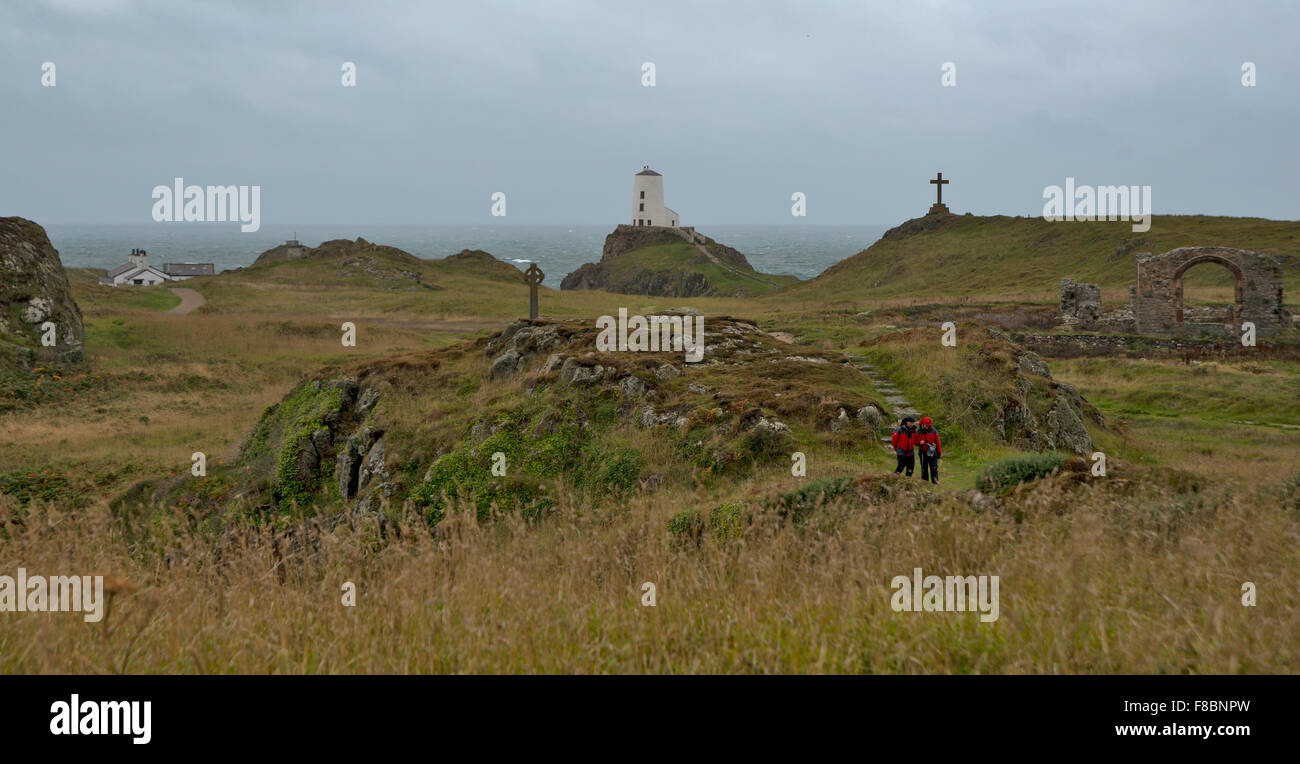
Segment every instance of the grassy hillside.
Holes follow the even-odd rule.
[[[635,296],[595,290],[541,290],[541,322],[523,322],[528,288],[503,267],[484,272],[479,254],[415,263],[377,253],[373,272],[342,273],[343,258],[288,262],[186,281],[209,299],[197,313],[175,316],[168,290],[98,288],[90,271],[69,274],[86,319],[86,367],[71,375],[47,369],[0,406],[0,569],[84,569],[126,576],[141,590],[114,603],[105,630],[67,619],[16,617],[0,628],[0,671],[308,672],[485,671],[630,672],[1296,672],[1300,610],[1284,585],[1300,571],[1300,423],[1294,409],[1300,366],[1293,353],[1183,361],[1174,356],[1047,358],[1050,370],[1008,341],[1006,332],[1055,326],[1055,275],[1037,304],[992,288],[972,298],[966,279],[932,279],[923,300],[844,279],[847,306],[802,285],[761,298]],[[623,308],[642,315],[689,307],[705,314],[709,349],[702,364],[686,369],[679,353],[596,353],[594,317]],[[1001,620],[990,626],[971,613],[940,616],[893,612],[888,581],[918,565],[938,573],[969,571],[1003,576]],[[894,459],[856,410],[895,391],[937,421],[946,449],[938,487],[891,475]],[[1084,400],[1074,411],[1111,467],[1108,477],[1089,476],[1083,458],[1029,483],[971,496],[988,467],[1048,457],[1074,387]],[[1002,219],[1006,237],[982,243],[986,253],[1017,245],[1021,222]],[[1258,608],[1239,607],[1241,581],[1261,582]],[[358,608],[336,608],[341,581],[358,584]],[[960,322],[958,347],[940,343],[940,322]],[[340,321],[357,323],[357,346],[340,345]],[[143,481],[144,512],[118,498]],[[207,477],[189,475],[192,452],[207,453]],[[657,608],[639,606],[643,582],[658,586]],[[806,457],[807,475],[792,474],[795,453]],[[506,475],[491,473],[495,453],[506,458]],[[390,281],[388,265],[420,277]],[[943,229],[906,238],[958,236]]]
[[[478,277],[494,281],[517,284],[526,283],[522,271],[512,264],[498,259],[486,251],[466,249],[442,259],[426,260],[437,274],[447,277],[463,276]]]
[[[1049,222],[1040,218],[955,216],[917,219],[899,226],[867,249],[835,265],[816,278],[793,287],[782,296],[795,300],[849,301],[866,298],[899,297],[1019,295],[1039,299],[1054,299],[1061,278],[1066,276],[1103,285],[1103,302],[1116,305],[1127,299],[1127,289],[1134,279],[1136,252],[1161,253],[1178,247],[1219,245],[1257,251],[1277,257],[1283,263],[1285,298],[1290,305],[1300,303],[1300,222],[1205,216],[1156,216],[1148,233],[1134,233],[1129,222]],[[1231,287],[1231,280],[1224,269],[1203,265],[1188,272],[1188,287]]]

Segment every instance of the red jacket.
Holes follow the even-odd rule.
[[[911,438],[912,445],[920,447],[923,444],[934,444],[936,456],[942,456],[942,450],[939,436],[936,430],[932,428],[924,428],[915,432]]]
[[[916,432],[901,428],[897,428],[893,430],[891,438],[891,444],[896,450],[905,453],[911,453],[916,436]]]

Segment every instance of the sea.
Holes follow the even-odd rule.
[[[260,253],[294,238],[311,247],[328,240],[362,238],[377,244],[393,246],[425,259],[442,258],[465,249],[480,249],[522,268],[535,261],[545,274],[544,284],[557,289],[563,277],[586,262],[598,262],[606,235],[613,231],[613,225],[453,225],[331,224],[292,226],[263,225],[258,232],[243,233],[231,223],[157,223],[149,224],[47,224],[45,228],[65,267],[111,269],[126,262],[131,249],[146,249],[152,265],[174,262],[212,262],[218,272],[250,265]],[[889,228],[883,225],[718,225],[697,227],[700,232],[745,254],[753,266],[761,272],[812,278],[837,262],[866,249]]]

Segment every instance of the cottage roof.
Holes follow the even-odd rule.
[[[163,271],[167,274],[173,276],[191,276],[214,275],[214,264],[210,263],[167,263],[163,265]]]
[[[147,272],[150,272],[166,280],[168,275],[151,266],[146,266],[146,267],[138,269],[125,275],[123,278],[127,280],[133,279],[138,276]]]

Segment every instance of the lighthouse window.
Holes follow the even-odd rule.
[[[644,208],[644,203],[641,203],[639,206],[639,211],[644,211],[645,207]]]
[[[645,198],[645,192],[646,191],[642,190],[640,192],[640,198],[643,199]]]

